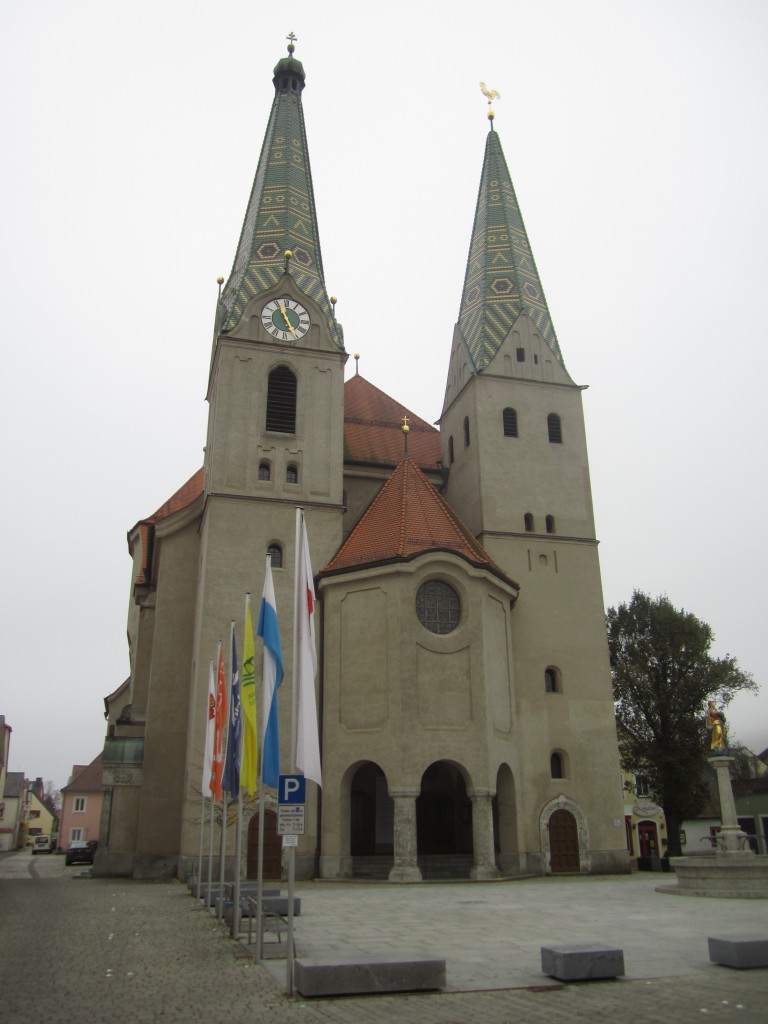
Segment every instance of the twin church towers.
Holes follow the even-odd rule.
[[[184,876],[198,856],[203,732],[209,662],[234,617],[241,637],[244,594],[261,594],[265,551],[271,554],[286,674],[280,695],[282,757],[288,763],[295,508],[304,508],[316,583],[317,681],[323,788],[308,783],[307,831],[298,844],[297,873],[305,877],[379,877],[404,882],[436,877],[486,878],[566,871],[628,871],[614,715],[581,395],[565,367],[498,134],[490,120],[458,321],[446,345],[446,397],[437,429],[357,373],[344,379],[349,352],[325,283],[302,102],[306,74],[291,45],[274,70],[272,107],[231,273],[219,296],[207,394],[210,408],[204,466],[155,512],[128,532],[133,565],[128,619],[131,676],[107,698],[109,732],[104,751],[105,806],[96,872],[147,877]],[[269,875],[282,871],[274,801],[269,790],[264,823]],[[248,805],[248,872],[255,870],[258,816]]]

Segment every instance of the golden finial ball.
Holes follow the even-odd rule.
[[[489,110],[488,115],[487,114],[489,121],[493,121],[495,117],[493,110]]]
[[[360,356],[360,352],[356,352],[352,355],[354,359],[359,360]]]
[[[330,298],[330,302],[335,305],[337,302],[338,301],[336,296],[331,296]]]
[[[406,424],[404,424],[401,429],[404,434],[406,434],[410,432],[410,427]]]
[[[224,280],[225,279],[221,276],[218,276],[216,280],[219,285],[223,284]]]
[[[284,254],[284,256],[286,260],[290,260],[292,258],[293,254],[291,250],[286,250]]]

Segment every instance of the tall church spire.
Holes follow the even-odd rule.
[[[281,59],[274,68],[275,95],[231,273],[222,293],[217,318],[218,329],[226,333],[236,326],[247,303],[254,295],[274,286],[287,268],[301,290],[315,300],[327,315],[329,326],[339,348],[343,350],[343,335],[333,313],[325,285],[301,96],[305,85],[305,73],[301,62],[293,56],[295,36],[289,35],[288,56]]]
[[[460,310],[458,326],[475,372],[483,370],[492,360],[518,316],[525,311],[559,364],[564,364],[512,182],[502,149],[498,133],[494,131],[491,111],[491,128],[488,134]]]

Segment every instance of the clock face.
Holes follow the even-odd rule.
[[[300,338],[308,331],[310,324],[309,314],[302,305],[290,298],[284,297],[272,300],[264,306],[261,314],[264,327],[269,334],[281,341],[292,341]]]

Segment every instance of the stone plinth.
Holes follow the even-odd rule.
[[[444,988],[446,981],[446,963],[444,959],[419,956],[394,958],[370,956],[365,957],[322,959],[299,959],[295,961],[294,982],[296,990],[304,997],[391,992],[424,991]]]
[[[542,972],[559,980],[565,981],[590,980],[614,978],[625,975],[622,949],[590,943],[588,944],[569,944],[541,947],[541,958]]]
[[[744,935],[724,937],[708,937],[708,947],[711,962],[738,969],[768,967],[768,928],[765,933],[758,935]]]

